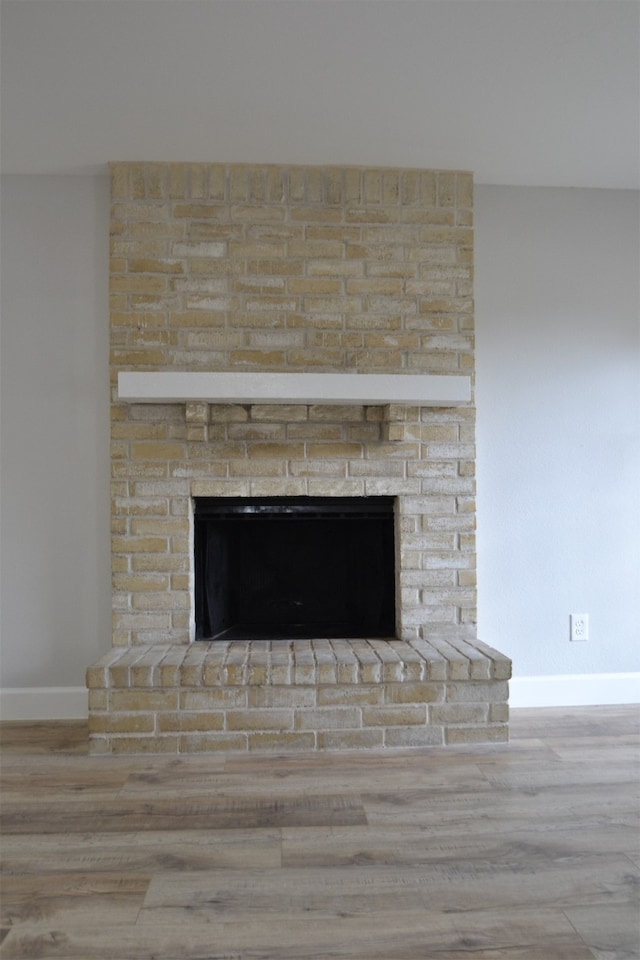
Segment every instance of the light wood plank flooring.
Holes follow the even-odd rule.
[[[640,957],[640,851],[639,808],[640,710],[635,706],[512,711],[511,743],[379,753],[250,756],[246,755],[89,757],[86,723],[2,724],[2,957],[89,960],[478,960],[627,960]]]

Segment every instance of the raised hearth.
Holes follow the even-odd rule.
[[[479,641],[432,637],[430,641],[326,640],[204,642],[178,646],[162,645],[115,649],[89,670],[91,750],[95,753],[166,752],[173,753],[228,750],[276,752],[422,746],[508,740],[508,679],[512,673],[509,659]]]

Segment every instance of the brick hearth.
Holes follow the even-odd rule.
[[[93,753],[161,752],[184,753],[215,750],[272,751],[340,750],[500,741],[507,740],[509,659],[484,644],[457,639],[455,644],[433,637],[429,641],[341,640],[252,641],[197,643],[186,646],[141,646],[114,650],[87,672],[92,707],[90,722]]]

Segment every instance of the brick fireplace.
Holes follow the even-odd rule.
[[[509,660],[476,638],[475,481],[472,176],[463,172],[359,168],[160,163],[112,164],[110,297],[111,301],[113,650],[88,672],[92,750],[99,752],[334,749],[403,746],[507,739]],[[396,632],[391,637],[194,640],[194,502],[196,498],[279,498],[394,498]],[[469,378],[472,398],[465,402],[335,402],[308,393],[290,402],[161,396],[148,403],[122,397],[117,374],[167,372],[244,374],[249,384],[256,373],[347,374],[383,376],[392,385],[402,377]]]

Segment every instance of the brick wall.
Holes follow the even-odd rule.
[[[114,646],[189,641],[192,629],[192,497],[200,495],[392,495],[397,497],[398,636],[407,640],[475,623],[475,407],[427,408],[296,405],[122,404],[117,400],[116,377],[119,370],[179,370],[420,373],[474,374],[472,275],[473,266],[472,179],[469,173],[362,168],[251,166],[211,164],[117,163],[112,166],[111,264],[112,482]]]

